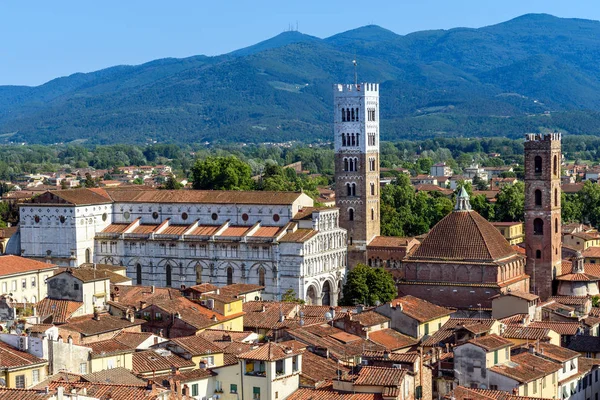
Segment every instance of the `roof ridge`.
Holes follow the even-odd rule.
[[[477,213],[477,215],[479,215],[476,211],[472,210],[471,209],[468,213],[470,218],[474,222],[477,227],[477,232],[487,251],[489,257],[493,259],[495,259],[496,258],[492,256],[490,248],[482,233],[482,227],[477,220],[473,217],[472,213]]]

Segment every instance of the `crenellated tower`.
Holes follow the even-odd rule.
[[[553,295],[553,279],[560,270],[562,257],[561,252],[562,243],[561,230],[561,184],[560,178],[561,166],[561,133],[552,133],[550,134],[527,134],[524,147],[525,163],[525,231],[526,237],[525,241],[527,258],[526,271],[530,278],[531,290],[544,300]]]
[[[380,175],[379,158],[379,85],[371,83],[334,85],[334,115],[335,179],[336,205],[340,210],[340,225],[348,231],[348,265],[352,267],[359,263],[366,263],[366,247],[374,237],[380,235],[380,220],[379,179]]]

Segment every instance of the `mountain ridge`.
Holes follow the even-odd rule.
[[[214,57],[201,55],[184,58],[164,58],[137,65],[121,65],[87,73],[78,73],[54,79],[39,86],[0,86],[0,142],[56,143],[83,140],[93,144],[119,142],[246,141],[329,140],[331,135],[331,84],[354,81],[353,59],[358,59],[359,81],[376,81],[381,83],[382,138],[387,139],[445,136],[518,136],[526,132],[559,129],[569,133],[600,134],[600,73],[596,67],[600,61],[600,22],[582,19],[564,19],[545,14],[527,14],[502,23],[479,28],[459,28],[424,31],[401,35],[375,25],[367,25],[321,39],[295,31],[281,33],[257,44]]]

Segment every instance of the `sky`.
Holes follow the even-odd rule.
[[[199,54],[218,55],[251,45],[274,36],[297,24],[300,32],[323,38],[368,24],[375,24],[400,34],[431,29],[448,29],[456,27],[478,27],[496,24],[527,13],[546,13],[562,17],[600,20],[600,3],[596,0],[404,0],[377,1],[339,0],[143,0],[104,0],[100,1],[42,0],[21,1],[15,0],[0,0],[0,85],[38,85],[55,78],[78,72],[89,72],[120,64],[139,64],[156,59],[168,57],[181,58]]]

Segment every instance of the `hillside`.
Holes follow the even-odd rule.
[[[381,82],[382,134],[384,139],[444,136],[500,136],[519,137],[525,132],[556,129],[572,134],[600,134],[600,22],[580,19],[564,19],[542,14],[528,14],[500,24],[476,29],[461,28],[418,32],[402,36],[380,27],[370,25],[322,39],[296,32],[286,32],[258,44],[216,57],[196,56],[183,59],[163,59],[136,66],[118,66],[90,73],[58,78],[38,87],[0,86],[0,142],[56,143],[78,140],[93,143],[127,142],[142,143],[152,140],[164,142],[237,141],[250,142],[329,139],[331,135],[331,83],[353,81],[352,59],[358,58],[359,80]]]

